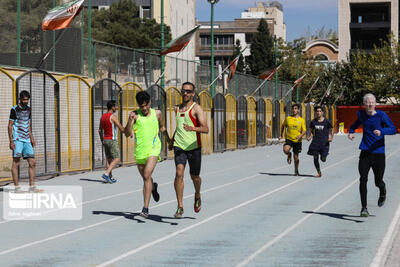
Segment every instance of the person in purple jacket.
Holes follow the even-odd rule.
[[[372,94],[368,93],[363,98],[365,109],[357,112],[357,119],[350,127],[348,138],[353,141],[354,137],[354,132],[362,123],[363,127],[363,133],[362,140],[359,147],[361,151],[359,158],[359,163],[358,167],[360,175],[360,185],[359,187],[362,207],[360,215],[362,217],[368,217],[369,215],[367,208],[367,188],[368,174],[371,167],[375,177],[375,184],[380,190],[378,202],[379,207],[383,206],[386,200],[386,187],[383,178],[385,167],[385,147],[384,136],[396,134],[397,130],[392,121],[385,112],[375,110],[376,104],[376,97]]]

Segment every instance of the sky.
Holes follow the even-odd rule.
[[[283,5],[284,21],[286,23],[287,33],[287,41],[291,41],[305,35],[309,25],[312,33],[324,26],[326,30],[332,29],[337,31],[338,25],[338,0],[278,0]],[[214,5],[214,21],[232,21],[236,18],[240,18],[242,12],[250,7],[255,6],[255,3],[261,1],[249,0],[221,0]],[[207,0],[196,0],[196,16],[198,21],[210,21],[210,15],[211,7]],[[262,1],[267,3],[267,0]]]

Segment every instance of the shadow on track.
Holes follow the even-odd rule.
[[[107,182],[104,180],[94,179],[90,179],[82,178],[79,180],[84,181],[97,182],[106,184]]]
[[[101,211],[92,211],[92,213],[96,215],[103,214],[109,215],[112,216],[122,216],[128,219],[137,221],[137,223],[145,223],[145,220],[150,220],[161,223],[168,223],[171,225],[179,225],[176,222],[164,221],[164,219],[173,219],[177,220],[186,219],[196,219],[193,217],[183,217],[178,219],[173,217],[168,217],[151,214],[149,214],[148,218],[144,218],[139,215],[141,213],[125,212],[121,212]]]
[[[274,176],[297,176],[293,173],[292,175],[292,173],[288,174],[290,173],[272,173],[260,172],[259,174]],[[305,177],[320,178],[315,176],[314,175],[304,174],[299,174],[298,177]]]
[[[352,218],[362,218],[364,217],[350,215],[346,214],[330,213],[319,212],[307,211],[303,211],[303,213],[310,214],[314,214],[318,215],[327,216],[332,218],[344,220],[351,221],[357,223],[362,223],[365,221],[354,219],[349,219]],[[374,217],[374,215],[370,215],[370,217]]]

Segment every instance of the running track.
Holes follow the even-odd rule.
[[[116,169],[113,175],[120,180],[115,184],[103,184],[100,177],[101,172],[95,172],[63,176],[39,183],[39,185],[81,185],[83,189],[83,220],[77,221],[1,221],[0,266],[375,266],[399,266],[400,186],[400,141],[398,136],[387,136],[386,141],[386,166],[385,180],[387,185],[388,197],[385,207],[377,208],[378,189],[374,187],[372,172],[370,172],[368,202],[371,216],[367,218],[359,217],[360,208],[357,165],[361,135],[356,135],[356,140],[352,142],[345,136],[335,136],[327,162],[322,164],[322,178],[316,178],[311,156],[306,155],[309,143],[303,141],[303,151],[300,156],[300,177],[292,176],[293,166],[287,164],[280,145],[267,146],[203,156],[202,211],[196,215],[193,211],[193,186],[187,172],[185,176],[184,219],[172,218],[176,208],[175,192],[173,188],[174,164],[171,160],[158,163],[153,178],[159,183],[160,201],[156,204],[152,199],[149,219],[144,219],[137,215],[142,206],[142,182],[135,166]]]

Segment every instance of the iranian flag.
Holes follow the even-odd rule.
[[[235,58],[235,59],[231,61],[229,68],[230,70],[228,78],[228,82],[232,79],[236,71],[239,60],[241,54],[238,54],[240,55]]]
[[[74,18],[79,14],[83,7],[84,0],[75,0],[49,10],[42,22],[42,28],[44,31],[51,30],[57,30],[61,29],[68,28]]]
[[[197,26],[197,27],[173,40],[168,43],[163,50],[160,51],[160,55],[163,55],[174,52],[179,52],[185,48],[189,43],[193,35],[200,27],[201,26]]]
[[[301,82],[306,75],[305,73],[303,76],[302,76],[294,82],[293,89],[297,88],[297,87]]]
[[[284,97],[285,97],[295,89],[296,89],[303,79],[307,74],[304,74],[304,75],[300,77],[300,78],[295,81],[294,82],[294,83],[291,89],[287,91]]]
[[[278,66],[271,70],[268,70],[258,76],[259,79],[266,80],[271,80],[271,79],[276,72],[278,71],[281,66],[282,65],[278,65]]]

